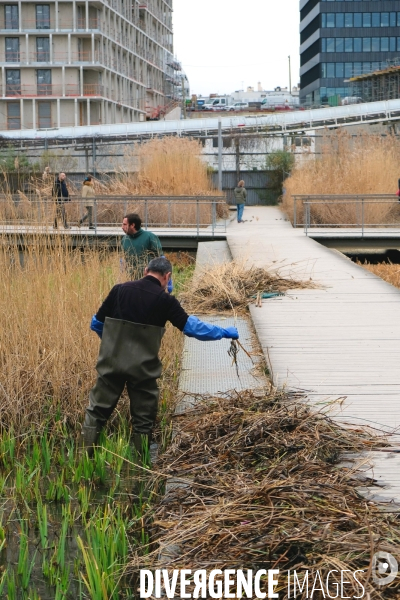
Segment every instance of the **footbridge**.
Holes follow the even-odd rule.
[[[145,122],[121,124],[68,127],[49,129],[9,130],[0,132],[0,145],[6,146],[13,144],[23,147],[29,146],[46,147],[53,145],[60,146],[90,140],[99,143],[149,138],[159,136],[170,135],[201,137],[212,135],[221,130],[223,135],[231,135],[242,131],[261,134],[265,136],[274,136],[292,132],[298,133],[354,125],[394,121],[400,120],[400,99],[386,101],[316,109],[274,113],[265,115],[224,117],[220,116],[196,119]]]

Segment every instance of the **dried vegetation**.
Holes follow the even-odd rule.
[[[395,514],[384,513],[372,502],[366,501],[359,492],[362,482],[352,466],[344,467],[337,464],[342,453],[358,453],[381,445],[382,441],[363,432],[341,428],[325,415],[313,412],[298,398],[275,392],[259,397],[245,392],[205,402],[192,412],[175,418],[176,435],[169,448],[156,465],[157,471],[178,482],[156,508],[153,525],[153,539],[161,546],[162,567],[196,569],[231,568],[280,569],[278,596],[287,599],[287,573],[289,569],[319,571],[324,580],[330,570],[364,570],[358,577],[373,598],[399,598],[400,589],[398,578],[383,590],[374,590],[371,575],[371,563],[374,552],[381,550],[397,555],[400,547],[399,520]],[[355,581],[344,589],[348,597],[362,597]],[[158,550],[139,562],[158,567]],[[317,599],[330,596],[317,592],[312,596]],[[340,580],[340,573],[335,571],[331,581]],[[168,560],[172,548],[178,551]],[[131,565],[134,570],[138,564],[136,558]]]
[[[0,268],[3,275],[0,282],[0,313],[2,317],[0,332],[0,426],[11,426],[20,433],[30,429],[34,423],[38,433],[48,420],[57,420],[60,416],[73,427],[80,422],[88,399],[88,393],[95,380],[95,367],[99,346],[99,339],[89,328],[90,320],[114,284],[127,280],[127,274],[121,270],[118,255],[87,250],[83,255],[70,249],[66,240],[60,239],[54,248],[50,239],[41,238],[37,240],[23,256],[23,266],[17,245],[11,248],[3,246],[0,251]],[[176,385],[183,342],[181,332],[168,325],[162,344],[161,354],[164,370],[161,382],[161,400],[169,401]],[[127,414],[127,405],[123,402],[118,405],[118,411]]]
[[[260,292],[285,292],[291,289],[308,288],[317,287],[313,281],[303,281],[279,274],[279,269],[268,270],[263,268],[252,266],[248,267],[245,260],[233,260],[233,261],[215,265],[195,278],[181,295],[181,299],[188,311],[204,314],[234,309],[238,312],[245,311],[249,303],[253,301],[253,296]]]
[[[286,192],[283,198],[283,207],[293,222],[293,195],[319,195],[393,194],[393,201],[396,200],[398,174],[398,166],[400,155],[400,141],[394,136],[383,137],[378,135],[364,134],[353,137],[344,131],[332,134],[327,134],[322,143],[321,155],[314,160],[303,161],[297,165],[285,183]],[[350,203],[312,206],[312,223],[347,225],[357,225],[360,221],[360,210]],[[395,205],[383,202],[364,206],[364,222],[378,224],[400,223],[400,209]],[[297,222],[303,222],[303,208],[299,200],[297,206]]]
[[[359,265],[396,287],[400,288],[400,265],[396,264],[388,263],[371,264],[366,262],[364,263],[358,262]]]
[[[196,226],[198,220],[201,226],[208,226],[213,221],[212,207],[209,201],[197,204],[189,199],[195,196],[221,196],[221,202],[216,205],[217,216],[226,219],[229,213],[224,194],[215,189],[209,176],[206,165],[201,157],[201,144],[197,141],[184,138],[166,137],[127,147],[122,162],[119,163],[113,176],[101,181],[95,180],[94,185],[97,201],[97,223],[114,225],[121,223],[123,216],[129,212],[138,212],[150,226]],[[52,199],[52,189],[54,177],[50,176],[44,180],[40,179],[33,180],[30,187],[34,195],[35,203],[31,197],[21,193],[16,197],[12,198],[6,187],[4,200],[0,207],[0,220],[18,223],[22,220],[26,222],[52,225],[54,217],[54,207]],[[70,223],[76,223],[85,211],[85,202],[80,200],[81,185],[74,186],[71,181],[67,181],[73,200],[66,205]],[[133,199],[134,196],[166,196],[181,197],[172,203],[162,199],[148,200]]]

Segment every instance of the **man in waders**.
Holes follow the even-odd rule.
[[[152,431],[157,413],[159,393],[157,383],[161,373],[162,366],[158,356],[166,322],[169,321],[187,336],[203,341],[219,340],[223,338],[238,339],[238,330],[234,327],[222,328],[202,321],[193,315],[188,316],[176,298],[165,291],[171,275],[172,265],[165,257],[152,259],[145,270],[145,276],[139,280],[115,285],[92,320],[91,327],[102,339],[97,366],[98,378],[90,393],[82,431],[82,442],[89,454],[93,455],[93,447],[97,442],[99,434],[116,406],[126,384],[129,397],[133,434],[133,443],[137,453],[141,456],[143,448],[149,447]]]

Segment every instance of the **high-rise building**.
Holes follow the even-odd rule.
[[[300,99],[302,104],[338,104],[341,98],[348,96],[349,92],[347,80],[352,76],[370,72],[385,67],[386,61],[400,56],[400,0],[327,0],[323,1],[313,0],[300,0],[300,78],[301,82]]]
[[[49,0],[41,4],[23,0],[0,4],[0,58],[1,68],[0,129],[21,129],[133,122],[156,116],[158,108],[175,98],[181,86],[180,65],[173,57],[172,0]]]

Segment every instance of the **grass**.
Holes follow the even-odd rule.
[[[131,598],[134,593],[124,575],[129,555],[148,552],[147,520],[153,495],[158,492],[149,488],[133,465],[127,421],[129,403],[123,398],[110,424],[103,433],[92,460],[77,452],[75,437],[83,418],[90,388],[94,382],[99,340],[89,329],[90,319],[114,284],[125,280],[126,274],[120,268],[120,255],[91,251],[82,254],[71,250],[63,240],[53,248],[43,237],[24,254],[22,265],[17,247],[1,248],[0,265],[3,271],[0,287],[0,309],[3,315],[3,326],[0,332],[0,392],[2,408],[0,426],[0,494],[2,502],[0,534],[0,563],[6,567],[0,572],[0,595],[10,599],[24,597],[39,600],[49,600]],[[163,447],[170,434],[170,422],[175,403],[183,340],[181,332],[168,325],[160,354],[165,367],[160,382],[159,444]],[[172,254],[175,288],[178,292],[193,272],[193,259],[184,254]],[[139,495],[134,492],[133,480],[138,482]]]
[[[0,331],[0,398],[2,407],[0,425],[4,430],[0,443],[0,460],[12,466],[15,454],[14,436],[31,429],[32,422],[44,436],[39,442],[45,450],[43,454],[43,469],[49,469],[51,445],[43,428],[45,423],[51,423],[52,433],[66,424],[73,429],[81,421],[88,397],[88,393],[95,380],[95,367],[99,346],[99,339],[89,328],[91,316],[95,313],[113,285],[126,279],[126,273],[120,270],[119,255],[92,251],[85,252],[84,256],[69,249],[67,243],[61,240],[55,247],[43,247],[39,239],[24,255],[22,265],[17,247],[2,246],[0,250],[0,268],[3,274],[0,283],[0,310],[4,323]],[[160,355],[164,363],[164,374],[161,380],[161,396],[169,396],[172,381],[176,379],[183,336],[168,325]],[[174,275],[176,290],[180,289],[182,281],[189,276],[193,268],[177,266]],[[128,404],[121,402],[118,412],[125,416]],[[7,454],[2,446],[7,443]]]
[[[360,134],[356,138],[345,132],[339,132],[332,135],[326,135],[322,145],[322,152],[320,157],[297,164],[285,183],[286,192],[283,197],[283,208],[293,223],[293,195],[311,194],[318,195],[393,194],[393,200],[396,200],[397,181],[399,176],[398,167],[400,155],[400,140],[390,135],[385,137],[368,134]],[[349,203],[326,206],[312,206],[312,223],[343,224],[359,224],[360,217],[355,206]],[[391,223],[400,221],[400,215],[397,208],[387,204],[373,204],[365,207],[364,223]],[[300,202],[297,203],[297,223],[303,223],[303,210]]]

